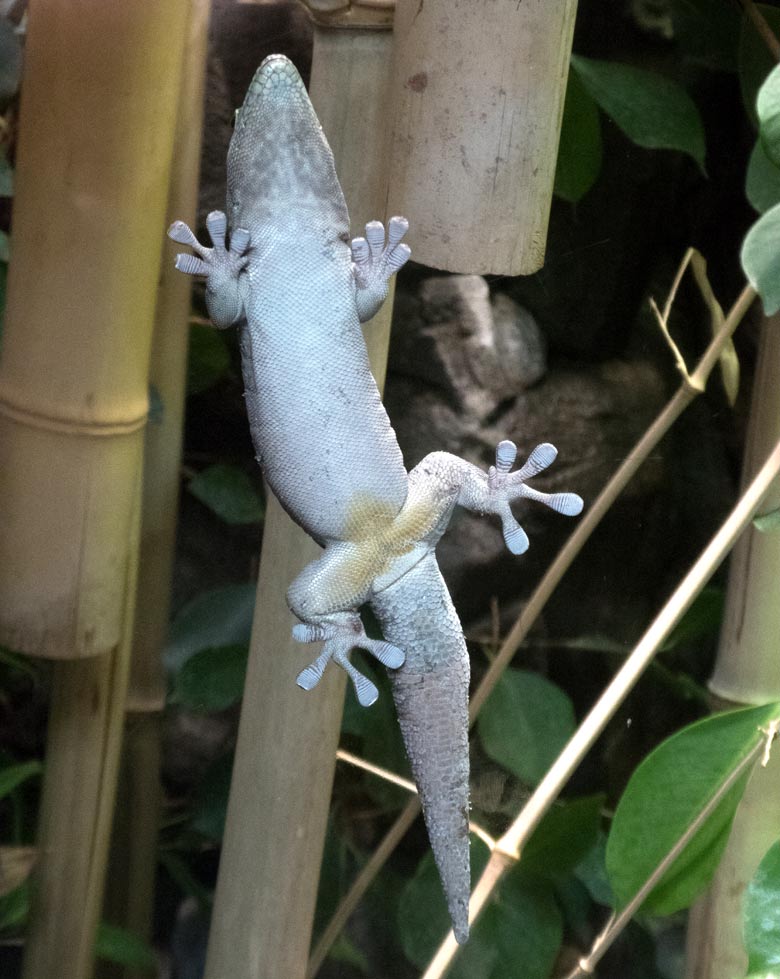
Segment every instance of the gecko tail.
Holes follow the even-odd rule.
[[[391,672],[393,694],[403,738],[420,797],[426,825],[456,939],[463,944],[469,935],[468,917],[470,886],[468,709],[469,661],[462,629],[434,556],[430,554],[395,582],[374,596],[371,602],[387,640],[405,650],[407,659],[401,668]]]

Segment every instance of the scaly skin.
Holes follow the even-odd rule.
[[[349,243],[349,218],[330,150],[297,71],[285,57],[273,54],[259,67],[239,114],[228,154],[227,215],[215,211],[206,220],[214,248],[203,247],[184,223],[176,222],[168,232],[175,241],[191,246],[198,256],[178,255],[177,269],[206,277],[206,299],[215,327],[238,327],[248,414],[256,455],[274,492],[291,517],[324,547],[322,556],[303,571],[287,591],[290,608],[301,621],[292,632],[302,643],[325,641],[320,656],[299,674],[297,683],[306,690],[316,685],[330,659],[348,671],[362,705],[376,700],[377,688],[352,665],[347,655],[356,647],[368,650],[391,670],[395,703],[456,936],[461,943],[468,938],[469,854],[468,831],[468,658],[460,624],[433,553],[456,505],[500,516],[508,549],[522,554],[529,542],[510,511],[510,502],[526,496],[566,514],[580,513],[582,502],[575,494],[542,495],[525,482],[552,462],[556,451],[550,444],[538,445],[520,471],[511,473],[516,451],[512,442],[501,442],[489,474],[448,453],[431,453],[409,475],[370,369],[360,325],[375,314],[386,297],[388,280],[411,254],[402,239],[409,225],[402,217],[366,225],[366,236]],[[366,638],[357,610],[369,601],[382,627],[385,641]]]

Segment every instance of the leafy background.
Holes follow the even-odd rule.
[[[548,266],[554,269],[572,247],[582,274],[602,292],[589,334],[573,330],[569,314],[550,315],[550,342],[569,357],[644,343],[637,295],[649,286],[622,262],[613,262],[631,286],[603,276],[594,244],[614,226],[627,206],[616,172],[634,165],[644,183],[635,262],[663,272],[691,240],[707,254],[716,293],[729,294],[739,280],[738,246],[747,274],[759,287],[768,313],[780,308],[776,243],[780,238],[780,68],[758,92],[774,65],[761,42],[728,0],[676,0],[667,4],[582,3],[563,116]],[[723,606],[720,580],[701,595],[564,797],[547,815],[479,923],[451,975],[504,977],[521,961],[527,979],[566,969],[591,942],[610,908],[624,905],[734,764],[755,746],[757,726],[778,714],[777,704],[708,718],[706,681]],[[235,730],[247,658],[264,502],[242,415],[240,374],[234,341],[195,318],[191,330],[187,442],[182,477],[182,539],[174,589],[176,610],[164,659],[169,676],[165,784],[155,943],[170,952],[182,975],[198,975],[225,821]],[[626,637],[581,629],[569,634],[533,634],[484,707],[473,740],[473,818],[489,832],[499,834],[561,749],[596,689],[627,652]],[[14,852],[13,874],[0,882],[0,972],[14,976],[26,911],[45,728],[47,669],[0,649],[0,841]],[[447,918],[430,852],[418,826],[384,869],[352,926],[334,947],[323,976],[413,975],[426,964],[446,930]],[[603,975],[669,978],[680,976],[684,911],[707,882],[722,850],[742,786],[738,784],[648,900],[636,920],[603,963]],[[326,845],[316,926],[319,931],[406,797],[404,790],[371,775],[340,765]],[[780,966],[780,936],[773,911],[780,905],[780,843],[767,852],[745,900],[745,932],[751,977],[768,976]],[[8,22],[0,20],[0,103],[4,108],[0,163],[0,311],[10,250],[15,111],[21,64],[21,41]],[[369,713],[347,698],[342,729],[342,746],[398,774],[409,776],[386,678],[373,670],[381,698]],[[97,940],[101,956],[139,968],[149,967],[154,954],[140,939],[105,922]],[[470,643],[477,673],[489,662],[495,645],[483,635]],[[677,223],[661,230],[646,216],[653,207],[668,217],[673,190]],[[742,394],[735,419],[723,422],[732,437],[732,480],[736,468]],[[472,836],[472,865],[475,878],[488,857],[484,842]],[[545,272],[522,284],[525,299],[545,292]],[[780,9],[761,5],[771,25],[780,31]],[[685,343],[698,337],[693,315]],[[740,350],[740,362],[751,365],[750,347]],[[557,295],[541,311],[561,308]]]

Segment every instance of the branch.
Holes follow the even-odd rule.
[[[678,390],[606,485],[594,503],[586,512],[533,593],[512,627],[471,698],[469,719],[472,723],[566,572],[610,508],[643,463],[679,416],[701,391],[722,351],[757,296],[752,287],[746,286],[734,304],[717,335],[712,340],[692,375],[697,380],[694,385],[685,376]],[[419,798],[415,797],[407,803],[373,855],[355,880],[335,911],[334,916],[315,946],[310,959],[307,979],[313,979],[344,924],[356,907],[388,857],[420,812]]]
[[[470,907],[470,923],[474,922],[509,866],[520,858],[521,850],[580,762],[633,687],[657,651],[750,522],[775,478],[780,474],[780,441],[778,441],[758,473],[739,500],[731,513],[657,616],[624,664],[558,757],[514,822],[499,841],[472,896]],[[422,979],[441,979],[459,949],[451,931],[424,974]]]

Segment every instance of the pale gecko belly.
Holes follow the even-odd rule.
[[[247,358],[249,339],[241,338],[248,410],[255,448],[270,486],[292,517],[317,539],[352,540],[362,523],[379,519],[392,519],[402,507],[407,495],[407,476],[398,444],[365,359],[348,346],[314,350],[288,331],[286,344],[270,341],[252,343],[251,355]]]

